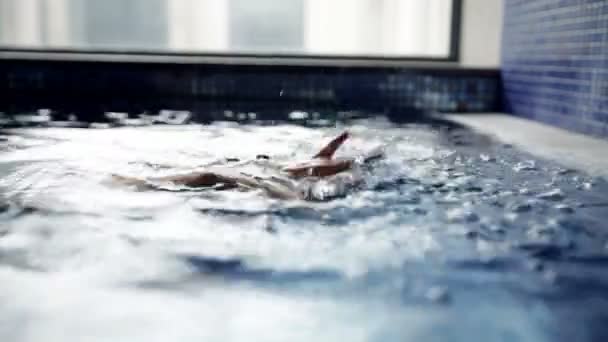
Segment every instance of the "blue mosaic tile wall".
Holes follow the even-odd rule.
[[[6,60],[0,62],[0,113],[20,113],[45,108],[57,113],[75,114],[83,119],[96,120],[103,118],[103,112],[151,113],[164,109],[187,110],[200,119],[215,120],[226,111],[246,113],[254,112],[258,118],[266,116],[273,119],[295,110],[314,112],[362,111],[391,115],[398,119],[430,112],[485,112],[499,110],[499,72],[494,70],[471,70],[456,68],[369,68],[357,67],[230,65],[154,63],[88,62]]]
[[[590,135],[608,137],[608,0],[505,0],[505,7],[502,52],[502,75],[504,91],[503,98],[505,111]]]

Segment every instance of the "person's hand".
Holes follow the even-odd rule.
[[[313,158],[326,159],[331,159],[338,148],[348,139],[349,135],[348,131],[344,131],[344,132],[330,142],[317,153]]]
[[[315,155],[312,160],[302,163],[284,168],[283,171],[287,172],[290,176],[298,178],[305,177],[327,177],[347,170],[351,168],[353,161],[352,159],[344,159],[340,160],[332,159],[335,152],[349,137],[349,133],[345,130],[344,132],[332,140]]]
[[[348,170],[352,167],[353,161],[352,159],[315,159],[308,162],[284,168],[284,171],[288,173],[290,176],[298,178],[305,177],[327,177]]]

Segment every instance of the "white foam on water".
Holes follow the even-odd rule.
[[[347,127],[311,128],[288,125],[265,127],[228,124],[92,129],[47,128],[11,131],[15,147],[0,155],[0,162],[7,170],[0,179],[3,195],[12,203],[33,209],[32,213],[6,219],[0,241],[0,339],[8,341],[239,341],[250,339],[262,341],[413,340],[434,336],[433,329],[437,324],[465,337],[474,319],[450,323],[463,307],[439,310],[432,306],[400,305],[402,284],[417,284],[415,277],[397,281],[388,279],[379,286],[392,294],[348,297],[299,293],[292,288],[299,285],[249,279],[247,272],[270,272],[268,277],[294,274],[313,279],[316,272],[338,275],[346,287],[382,272],[401,272],[404,266],[448,256],[444,224],[431,209],[420,210],[425,200],[404,204],[399,199],[416,195],[415,184],[405,191],[370,191],[373,186],[402,177],[420,180],[425,193],[441,190],[439,182],[451,182],[454,187],[475,183],[469,176],[460,175],[453,181],[444,166],[463,162],[451,147],[441,144],[436,130],[392,126],[379,120],[360,122]],[[387,155],[367,177],[367,188],[328,202],[280,201],[269,199],[259,192],[163,191],[140,192],[106,185],[111,173],[140,177],[157,176],[194,170],[227,157],[248,159],[267,153],[278,163],[307,159],[344,128],[348,128],[353,137],[339,151],[337,156],[355,156],[377,146],[385,146]],[[220,260],[239,260],[245,269],[244,281],[234,281],[222,274],[204,273],[186,260],[190,256]],[[504,315],[512,315],[510,320],[494,321],[479,335],[488,337],[492,327],[507,326],[534,340],[543,340],[530,322],[512,317],[525,317],[524,310],[510,299],[505,299]],[[447,213],[456,224],[479,220],[477,214],[464,207],[462,198],[449,192],[440,195],[448,206],[456,206]],[[453,300],[449,288],[428,286],[418,297],[439,304]],[[478,312],[498,312],[486,307]],[[474,246],[465,253],[476,254]]]

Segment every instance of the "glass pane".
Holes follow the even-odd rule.
[[[190,0],[0,0],[0,46],[35,48],[65,48],[105,50],[141,50],[230,54],[234,53],[363,56],[386,56],[447,57],[449,53],[452,0]]]

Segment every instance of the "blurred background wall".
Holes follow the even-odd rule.
[[[506,0],[502,55],[502,76],[504,87],[504,103],[507,111],[517,115],[538,120],[581,132],[597,135],[608,136],[608,0],[568,0],[564,1],[546,0]]]
[[[463,0],[462,9],[460,56],[460,62],[462,66],[480,68],[498,68],[500,64],[501,38],[503,23],[503,12],[504,0]]]

